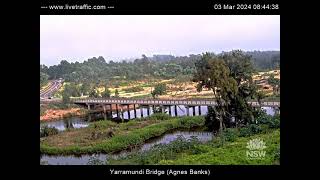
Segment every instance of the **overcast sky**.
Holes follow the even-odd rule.
[[[87,59],[93,57],[103,56],[107,61],[112,60],[117,61],[128,58],[135,58],[139,57],[143,54],[150,56],[157,54],[185,55],[194,54],[198,54],[208,51],[217,53],[234,49],[251,50],[280,50],[280,15],[272,16],[268,15],[264,16],[254,16],[250,15],[246,16],[221,16],[211,15],[205,16],[201,15],[193,16],[154,16],[150,15],[138,16],[126,16],[122,15],[118,16],[109,15],[97,16],[85,16],[81,15],[73,16],[42,15],[40,18],[40,52],[41,64],[52,65],[57,64],[62,60],[73,62],[77,61],[82,62]]]

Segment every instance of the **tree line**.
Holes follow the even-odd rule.
[[[151,77],[154,78],[168,79],[180,76],[193,74],[196,70],[195,63],[202,58],[202,54],[196,55],[192,54],[188,56],[156,55],[152,57],[148,57],[144,55],[140,58],[130,61],[125,61],[117,62],[111,61],[107,62],[102,56],[91,58],[81,63],[79,62],[74,62],[70,63],[63,59],[59,64],[48,67],[45,65],[40,65],[40,85],[46,84],[47,80],[62,78],[67,82],[82,83],[97,83],[106,81],[123,79],[126,80],[136,80],[147,79]],[[279,68],[280,64],[280,51],[252,51],[243,53],[250,56],[254,67],[257,70],[270,70]]]

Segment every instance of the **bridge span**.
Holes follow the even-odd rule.
[[[80,105],[87,107],[90,110],[99,107],[103,107],[105,113],[108,105],[112,112],[112,105],[116,105],[116,111],[118,116],[119,112],[118,105],[122,113],[122,106],[126,106],[127,111],[129,111],[129,106],[133,104],[134,113],[136,117],[136,106],[137,104],[142,112],[142,107],[148,107],[148,116],[150,107],[154,107],[156,106],[161,107],[162,111],[167,107],[175,106],[174,107],[175,114],[177,114],[177,106],[182,105],[186,107],[187,111],[187,115],[189,115],[189,108],[193,108],[193,114],[195,111],[195,107],[199,107],[199,114],[201,114],[200,110],[200,106],[216,106],[217,104],[215,100],[209,99],[138,99],[116,98],[76,98],[71,101],[75,104]],[[263,102],[259,103],[254,101],[247,102],[254,107],[271,107],[280,109],[280,102],[273,101]],[[169,114],[172,114],[170,107]]]

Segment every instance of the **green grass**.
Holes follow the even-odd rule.
[[[225,144],[220,147],[215,147],[213,143],[209,144],[201,145],[200,144],[198,148],[202,149],[205,153],[203,153],[192,155],[185,155],[181,154],[181,157],[173,160],[161,160],[158,164],[175,165],[191,165],[189,164],[198,165],[271,165],[279,163],[278,159],[278,149],[280,145],[280,131],[279,129],[266,134],[260,134],[248,137],[244,137],[240,138],[233,142],[229,142]],[[246,146],[248,141],[255,138],[259,138],[263,140],[266,144],[267,148],[265,149],[266,153],[265,157],[261,159],[251,159],[247,158],[246,153],[247,149]]]
[[[104,153],[110,153],[115,152],[129,148],[135,147],[143,144],[147,140],[154,137],[160,136],[168,131],[180,128],[184,128],[186,129],[195,127],[199,127],[204,125],[204,117],[182,117],[180,118],[174,118],[167,120],[163,120],[158,123],[146,126],[141,128],[130,129],[127,127],[134,125],[134,121],[127,123],[122,128],[122,130],[127,130],[120,133],[116,133],[113,137],[105,139],[99,143],[94,144],[86,146],[74,145],[63,147],[49,146],[44,140],[40,144],[40,152],[47,154],[81,154]],[[100,129],[104,129],[103,125],[100,125]],[[82,128],[82,130],[86,130],[86,128]],[[99,127],[100,122],[98,123]]]
[[[161,144],[156,146],[145,152],[136,152],[126,157],[117,159],[107,159],[106,164],[119,165],[268,165],[279,164],[280,154],[279,148],[280,146],[280,129],[271,129],[267,132],[262,134],[258,134],[248,137],[243,137],[237,138],[233,141],[221,142],[221,137],[215,139],[206,143],[200,143],[197,139],[185,140],[184,138],[180,138],[168,144]],[[266,153],[265,157],[261,159],[248,159],[246,153],[247,149],[246,147],[248,141],[255,138],[261,138],[266,144],[267,148],[265,149]]]

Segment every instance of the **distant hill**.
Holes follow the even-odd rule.
[[[248,55],[252,56],[253,63],[255,67],[256,68],[260,70],[268,70],[275,69],[280,67],[280,51],[250,51],[246,52]]]

